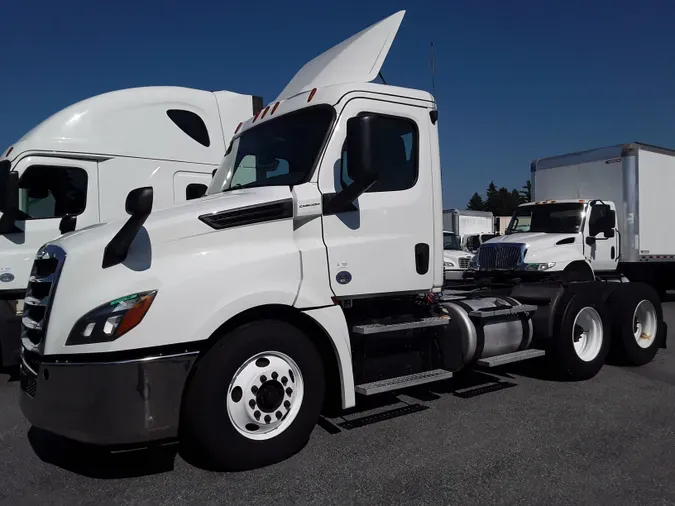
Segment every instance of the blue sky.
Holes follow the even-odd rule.
[[[675,148],[675,66],[672,59],[675,37],[672,27],[675,4],[652,0],[624,5],[607,0],[551,2],[528,0],[450,0],[309,2],[304,0],[231,2],[158,0],[101,2],[39,0],[31,2],[7,2],[3,7],[0,94],[0,150],[8,146],[42,119],[75,101],[110,90],[143,85],[179,85],[211,90],[222,89],[261,95],[270,102],[304,62],[361,29],[402,8],[408,11],[383,69],[387,83],[430,90],[429,42],[434,39],[436,60],[436,95],[439,107],[445,207],[463,207],[474,190],[482,193],[491,179],[498,185],[520,187],[529,176],[529,162],[535,158],[635,140]]]

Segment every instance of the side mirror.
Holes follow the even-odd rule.
[[[27,193],[28,198],[33,199],[43,199],[48,198],[49,194],[49,190],[45,187],[38,186],[36,187],[32,187],[28,188]]]
[[[186,200],[191,200],[203,197],[206,193],[208,189],[207,185],[199,183],[189,183],[186,188]]]
[[[364,192],[378,180],[379,174],[378,168],[373,156],[376,117],[364,115],[348,119],[347,125],[347,133],[346,140],[347,154],[349,166],[349,175],[354,183],[359,183],[364,186]]]
[[[17,172],[11,171],[9,162],[2,162],[0,165],[0,210],[3,214],[0,218],[0,234],[7,234],[21,232],[21,230],[16,226],[19,210],[18,191],[19,177]]]
[[[602,213],[602,217],[592,222],[589,226],[589,235],[594,237],[601,233],[607,234],[609,230],[613,230],[616,225],[616,213],[610,209],[608,205],[604,204],[597,204],[591,207],[591,219],[595,211]]]
[[[63,234],[74,231],[76,227],[77,217],[73,215],[65,215],[61,220],[59,225],[59,229],[62,235]]]
[[[142,216],[146,217],[151,213],[153,202],[153,191],[152,187],[144,187],[132,190],[128,195],[126,200],[125,207],[126,212],[133,217],[137,217]]]
[[[375,135],[377,118],[375,116],[364,115],[351,118],[347,121],[346,146],[349,176],[353,182],[325,201],[324,212],[328,214],[354,210],[353,202],[366,191],[379,179],[379,168],[374,156],[375,150],[377,149]]]
[[[0,189],[2,189],[2,193],[0,195],[0,210],[4,213],[13,214],[18,208],[18,188],[19,178],[18,173],[14,171],[10,171],[10,163],[1,162],[0,165]]]
[[[107,268],[122,263],[126,258],[130,247],[151,212],[153,203],[153,187],[144,187],[133,190],[128,194],[125,205],[126,212],[131,215],[128,220],[111,240],[105,248],[102,263],[102,268]]]

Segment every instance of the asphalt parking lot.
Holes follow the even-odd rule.
[[[475,375],[395,397],[383,397],[378,405],[362,406],[357,412],[338,419],[324,420],[316,429],[308,446],[291,460],[261,470],[232,474],[219,474],[198,469],[183,461],[174,447],[109,455],[90,450],[29,428],[16,404],[19,383],[6,374],[0,376],[0,504],[411,504],[594,504],[675,504],[675,342],[671,336],[671,349],[661,351],[654,362],[642,368],[607,367],[592,381],[570,384],[551,381],[536,361],[502,368],[497,376]],[[669,327],[675,330],[675,301],[664,306]],[[491,387],[476,396],[473,388],[498,383],[504,388]]]

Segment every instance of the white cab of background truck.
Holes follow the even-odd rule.
[[[0,340],[0,351],[3,365],[10,365],[18,359],[20,329],[13,330],[11,315],[22,312],[20,302],[27,286],[35,252],[47,241],[59,236],[62,217],[69,216],[66,230],[79,229],[125,216],[124,201],[129,191],[140,186],[153,186],[156,206],[160,208],[203,196],[238,124],[262,107],[262,98],[225,91],[212,92],[180,87],[141,87],[110,92],[78,102],[54,114],[27,133],[0,156],[0,292],[0,315],[10,318]]]
[[[22,328],[21,409],[34,426],[81,441],[106,445],[142,444],[179,437],[184,455],[213,469],[243,469],[275,463],[296,453],[307,443],[323,409],[355,407],[357,395],[369,395],[448,378],[467,365],[502,363],[545,355],[567,379],[590,378],[600,370],[611,345],[605,298],[614,289],[608,304],[620,304],[629,318],[637,295],[648,299],[645,348],[637,348],[631,319],[620,323],[615,340],[630,347],[634,363],[651,361],[664,339],[660,302],[638,285],[615,283],[580,283],[578,289],[552,283],[526,286],[513,283],[503,294],[478,292],[444,298],[442,195],[437,105],[429,92],[374,83],[404,15],[401,11],[342,42],[303,66],[275,101],[243,124],[233,139],[206,197],[152,213],[153,188],[135,188],[126,199],[129,218],[54,239],[37,252],[27,296],[39,289],[46,297],[28,310]]]
[[[675,230],[670,224],[675,213],[675,202],[670,193],[675,186],[675,151],[641,143],[630,143],[537,160],[530,165],[534,201],[520,206],[515,211],[505,235],[492,240],[482,246],[477,257],[477,271],[488,274],[521,273],[536,273],[540,275],[561,275],[569,279],[591,279],[595,276],[611,278],[624,277],[632,281],[649,282],[660,292],[675,287]]]

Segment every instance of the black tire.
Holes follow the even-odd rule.
[[[613,339],[611,353],[612,358],[624,365],[640,366],[648,363],[653,360],[662,344],[665,335],[662,323],[663,319],[661,303],[658,293],[653,287],[643,283],[619,284],[611,294],[608,300],[608,304],[613,316],[612,327]],[[656,334],[649,346],[644,348],[639,345],[635,337],[634,318],[638,306],[642,301],[646,301],[653,306],[654,313]]]
[[[573,381],[586,380],[595,376],[602,368],[610,348],[611,335],[606,309],[599,294],[591,292],[567,292],[560,304],[560,309],[555,316],[553,336],[547,351],[547,359],[557,372],[560,379]],[[583,360],[575,350],[575,334],[579,336],[579,327],[574,325],[576,317],[586,308],[592,309],[587,314],[598,314],[602,338],[597,354],[590,361]]]
[[[180,437],[183,454],[192,462],[211,469],[235,471],[261,467],[282,461],[298,452],[306,445],[319,417],[324,398],[325,382],[322,360],[316,348],[306,335],[290,324],[275,320],[264,320],[246,324],[225,335],[197,362],[184,394],[181,415]],[[304,386],[304,394],[300,408],[291,424],[279,434],[265,440],[253,440],[241,434],[234,425],[228,413],[227,404],[228,389],[235,374],[244,363],[261,352],[280,352],[291,358],[300,370]]]

